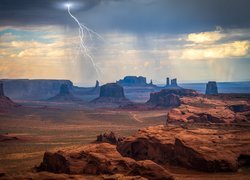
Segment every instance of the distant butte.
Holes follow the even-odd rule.
[[[80,101],[80,99],[76,98],[70,91],[69,86],[66,84],[62,84],[60,87],[60,89],[59,93],[55,96],[48,99],[50,101]]]
[[[130,101],[126,98],[124,94],[124,90],[123,87],[116,83],[110,83],[103,85],[100,89],[100,93],[99,97],[90,102],[93,104],[100,105],[105,105],[103,106],[110,104],[108,105],[113,105],[118,106],[130,103]]]

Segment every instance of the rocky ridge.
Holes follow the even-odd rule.
[[[54,152],[45,152],[44,156],[43,161],[37,169],[40,171],[47,171],[55,173],[76,174],[86,174],[95,175],[106,174],[111,175],[118,174],[122,174],[126,176],[139,176],[144,177],[150,179],[173,179],[171,175],[164,168],[150,160],[141,161],[137,161],[133,159],[126,157],[122,157],[118,152],[115,145],[113,145],[106,143],[99,144],[92,144],[79,147],[64,149]]]
[[[250,102],[247,100],[227,100],[213,99],[205,97],[200,96],[198,97],[185,97],[181,98],[181,106],[177,107],[178,108],[171,109],[167,116],[167,122],[170,123],[239,123],[250,122]]]
[[[161,125],[140,130],[134,135],[126,138],[117,147],[118,151],[124,156],[130,157],[136,160],[142,160],[149,159],[160,164],[182,166],[196,170],[213,172],[226,171],[236,171],[242,166],[249,166],[250,152],[250,133],[247,129],[243,131],[232,129],[231,130],[220,128],[187,128],[189,127],[184,128],[176,126],[165,126]]]

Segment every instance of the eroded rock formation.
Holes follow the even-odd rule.
[[[116,82],[122,86],[145,86],[147,85],[146,78],[147,77],[140,76],[136,77],[138,76],[125,76],[127,77],[123,77],[125,78],[118,81]]]
[[[140,130],[134,135],[126,138],[121,142],[119,143],[117,148],[120,153],[124,156],[130,157],[136,160],[142,160],[149,159],[157,163],[167,165],[174,165],[181,166],[197,170],[213,172],[226,171],[236,171],[242,164],[246,164],[250,156],[250,131],[237,131],[228,129],[224,129],[220,127],[216,129],[202,128],[186,128],[167,126],[155,126]],[[239,159],[244,156],[243,163],[240,163]]]
[[[184,123],[182,122],[189,123],[237,123],[250,122],[250,105],[248,101],[236,100],[231,100],[211,99],[203,97],[183,97],[181,99],[182,105],[177,108],[171,109],[167,116],[168,123]]]
[[[150,98],[147,103],[150,104],[157,106],[168,107],[177,107],[181,105],[180,97],[185,96],[197,96],[198,94],[196,91],[188,89],[184,89],[182,88],[180,89],[164,89],[159,92],[155,92],[150,94]]]
[[[67,84],[63,84],[60,86],[60,90],[59,93],[55,96],[48,99],[50,101],[79,101],[81,100],[77,98],[71,93]]]
[[[110,104],[123,105],[131,102],[126,98],[125,97],[123,87],[116,83],[109,83],[102,86],[101,86],[100,90],[100,94],[98,98],[94,99],[91,103],[97,104],[101,105],[101,104],[105,105]]]
[[[119,152],[116,151],[116,146],[106,143],[102,143],[100,144],[93,144],[67,149],[62,150],[55,152],[45,152],[44,156],[43,161],[38,168],[38,171],[47,171],[56,173],[77,174],[90,174],[94,175],[107,174],[122,174],[130,176],[139,176],[144,177],[150,179],[173,179],[172,177],[164,168],[150,160],[140,161],[136,161],[133,159],[121,156]]]
[[[117,98],[124,98],[125,96],[124,97],[124,92],[123,87],[119,85],[116,83],[109,83],[107,84],[106,84],[102,86],[101,85],[100,93],[100,97],[106,97],[110,98],[108,97]]]
[[[110,133],[106,133],[98,135],[96,141],[99,142],[104,142],[112,144],[117,144],[119,140],[116,136],[114,132],[111,131]]]
[[[206,94],[218,94],[218,92],[217,83],[214,81],[209,81],[206,85]]]
[[[177,79],[175,78],[171,80],[171,86],[177,86]]]
[[[166,94],[166,95],[155,98],[149,98],[151,99],[147,102],[156,106],[169,107],[177,107],[181,105],[181,102],[179,96],[174,94]]]

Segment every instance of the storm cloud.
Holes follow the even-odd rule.
[[[38,78],[42,79],[51,78],[69,79],[80,85],[93,84],[97,78],[102,83],[114,81],[128,75],[142,75],[152,79],[156,82],[163,83],[166,77],[177,77],[183,82],[202,82],[210,80],[225,81],[236,81],[249,80],[250,58],[250,20],[250,0],[0,0],[0,78]],[[68,13],[65,5],[68,1],[72,3],[71,13],[78,18],[80,22],[100,34],[102,38],[94,38],[86,42],[95,63],[102,72],[99,78],[89,60],[79,53],[79,47],[78,26]]]
[[[225,28],[246,28],[250,27],[250,13],[249,9],[250,5],[250,0],[210,0],[206,1],[200,0],[131,0],[124,1],[120,0],[74,0],[70,1],[83,4],[83,5],[72,12],[82,19],[81,20],[98,31],[108,31],[113,30],[126,31],[136,33],[187,33],[189,32],[210,30],[216,26],[221,26]],[[60,3],[68,2],[67,0],[1,0],[0,9],[0,26],[37,25],[70,25],[72,22],[69,17],[65,13],[65,11],[57,7]]]

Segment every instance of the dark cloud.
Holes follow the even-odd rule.
[[[66,24],[69,19],[65,16],[66,8],[62,9],[64,3],[71,2],[75,4],[80,7],[76,7],[75,11],[86,11],[98,5],[102,0],[1,0],[0,5],[0,25],[35,25],[46,24],[50,25],[59,24]]]
[[[73,12],[82,20],[98,31],[107,31],[114,30],[127,31],[137,33],[149,32],[156,33],[164,32],[168,33],[201,31],[210,29],[216,26],[221,26],[225,28],[246,28],[250,27],[250,0],[125,0],[74,0],[85,5]],[[55,4],[66,2],[62,0],[1,0],[0,9],[0,25],[29,25],[52,24],[57,24],[64,25],[72,22],[65,12],[55,7]]]

